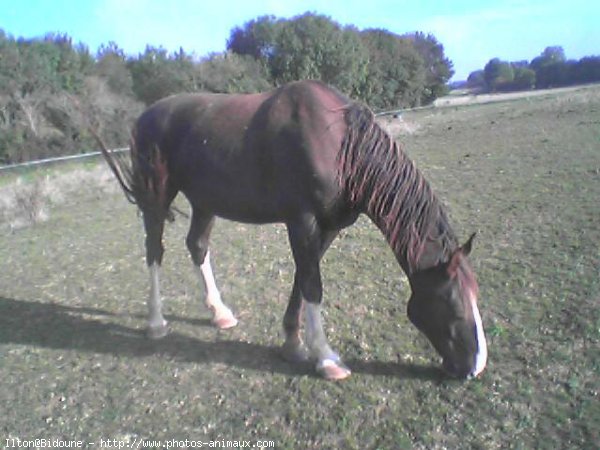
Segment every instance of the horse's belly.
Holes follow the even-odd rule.
[[[272,193],[257,192],[253,189],[245,189],[234,184],[224,189],[204,187],[200,189],[188,190],[183,191],[192,206],[208,213],[230,220],[249,223],[264,223],[285,222],[291,213],[292,203],[283,204],[277,196]]]

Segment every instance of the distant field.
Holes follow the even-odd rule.
[[[459,106],[507,101],[544,96],[554,97],[558,95],[570,94],[576,92],[581,93],[589,89],[591,94],[598,89],[598,85],[584,85],[582,86],[574,86],[551,89],[529,90],[513,92],[499,93],[492,93],[470,94],[465,91],[453,91],[449,95],[439,98],[434,101],[434,107]]]
[[[83,168],[69,184],[70,171],[47,176],[42,187],[45,212],[33,226],[9,213],[9,184],[1,185],[5,211],[0,216],[0,400],[0,442],[9,437],[78,439],[98,443],[101,437],[131,442],[135,439],[273,440],[278,448],[422,449],[441,448],[597,448],[600,434],[600,87],[498,103],[423,110],[384,120],[448,206],[453,225],[462,240],[475,230],[479,232],[472,257],[481,287],[480,305],[489,346],[488,368],[481,378],[466,383],[445,378],[434,350],[405,318],[408,284],[379,232],[365,218],[342,234],[324,260],[325,322],[331,341],[354,371],[349,380],[334,384],[315,377],[309,367],[292,366],[278,358],[278,347],[282,342],[281,321],[292,282],[293,266],[283,226],[252,226],[219,221],[212,236],[212,255],[222,295],[241,319],[238,328],[222,333],[211,327],[184,243],[188,220],[180,217],[168,227],[162,291],[173,332],[161,342],[148,342],[143,336],[148,286],[140,218],[119,192],[97,180],[87,184],[85,175],[98,180],[103,170]],[[37,182],[34,174],[22,182],[21,188]]]

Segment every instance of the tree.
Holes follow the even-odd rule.
[[[310,79],[318,79],[335,86],[342,91],[350,95],[357,95],[361,80],[365,76],[368,57],[356,30],[348,28],[344,29],[338,24],[327,17],[310,13],[302,15],[280,23],[274,36],[275,40],[269,56],[269,67],[272,78],[276,84],[282,84],[293,80]]]
[[[573,68],[571,74],[573,82],[580,83],[585,83],[600,82],[600,56],[588,56],[579,60]]]
[[[57,82],[61,89],[73,93],[79,92],[83,87],[83,81],[85,76],[89,75],[94,65],[94,61],[87,47],[80,43],[74,46],[71,38],[67,34],[49,33],[44,36],[42,44],[48,49],[56,53],[52,62]]]
[[[219,93],[249,93],[267,90],[271,87],[268,77],[267,70],[261,62],[248,55],[242,55],[229,52],[211,55],[204,59],[196,66],[197,78],[197,87],[199,90]]]
[[[483,70],[477,70],[470,73],[467,79],[467,88],[474,89],[485,90],[486,86],[485,75]]]
[[[290,19],[277,19],[272,16],[264,16],[233,29],[228,40],[228,49],[237,54],[250,56],[262,62],[268,69],[270,79],[275,85],[294,80],[311,78],[318,79],[335,86],[345,93],[366,101],[376,108],[404,106],[414,106],[429,102],[447,92],[446,84],[452,75],[452,63],[445,57],[443,47],[431,34],[416,33],[400,37],[385,30],[368,30],[360,32],[354,27],[343,27],[326,16],[307,13]]]
[[[308,13],[289,19],[262,16],[232,29],[227,43],[228,51],[196,59],[182,51],[171,53],[162,48],[149,46],[138,56],[128,56],[113,42],[103,45],[93,54],[83,44],[75,43],[67,34],[51,33],[36,39],[15,39],[0,29],[0,164],[62,154],[75,153],[91,148],[91,139],[82,122],[86,118],[93,121],[110,145],[126,145],[129,126],[143,107],[167,95],[200,90],[214,92],[258,92],[289,81],[308,78],[318,79],[335,86],[350,96],[367,102],[375,108],[409,107],[428,102],[445,91],[444,85],[452,73],[452,64],[444,55],[442,46],[433,36],[420,33],[401,36],[382,30],[369,30],[362,32],[351,26],[342,26],[327,16]],[[589,72],[587,63],[578,73],[585,74]]]
[[[510,63],[502,61],[498,58],[493,58],[488,62],[484,68],[484,77],[486,84],[491,91],[498,91],[510,85],[514,79],[514,71]]]
[[[248,22],[241,27],[236,27],[231,31],[229,39],[227,41],[227,50],[236,54],[250,56],[257,60],[261,61],[267,65],[269,60],[273,53],[279,26],[283,22],[272,16],[262,16]]]
[[[551,46],[545,48],[543,52],[531,62],[531,66],[534,70],[541,66],[553,64],[558,63],[565,63],[566,59],[565,53],[562,47],[558,46]]]
[[[20,162],[25,160],[79,152],[90,148],[90,141],[82,137],[85,133],[78,117],[83,113],[90,115],[97,111],[98,123],[109,142],[119,142],[122,146],[128,139],[128,125],[142,108],[131,96],[112,92],[103,80],[92,75],[97,69],[95,61],[85,46],[73,43],[69,36],[61,34],[48,34],[40,39],[15,39],[0,31],[0,163]],[[88,109],[88,103],[94,106]]]
[[[128,96],[133,96],[133,80],[131,72],[127,66],[127,59],[123,50],[119,48],[117,44],[111,41],[106,45],[101,45],[96,54],[96,63],[93,72],[96,75],[106,80],[107,84],[113,92]]]
[[[186,55],[182,49],[171,57],[165,49],[147,46],[145,52],[137,58],[129,58],[128,63],[133,81],[133,90],[138,99],[148,105],[166,96],[176,93],[195,90],[196,86],[194,75],[194,66],[190,56]]]
[[[116,147],[127,145],[130,139],[131,125],[143,110],[143,104],[135,99],[132,95],[124,95],[113,90],[106,79],[98,76],[88,76],[85,80],[85,91],[77,99],[77,104],[75,109],[72,100],[58,97],[50,104],[57,112],[62,113],[65,118],[64,129],[65,134],[72,133],[73,140],[78,147],[93,148],[97,145],[94,140],[87,130],[87,124],[91,122],[95,128],[96,132],[100,134],[109,146]]]
[[[426,34],[417,32],[409,36],[413,41],[415,48],[421,56],[424,62],[426,78],[425,79],[425,87],[422,98],[422,103],[427,104],[431,103],[435,99],[448,93],[447,83],[454,74],[453,65],[451,61],[445,56],[443,45],[431,34]]]
[[[529,90],[534,88],[536,81],[536,74],[534,70],[527,67],[515,67],[514,70],[514,78],[510,88],[517,90]]]
[[[419,105],[423,97],[426,81],[424,62],[422,58],[415,48],[411,40],[381,29],[372,29],[361,32],[361,38],[369,52],[369,61],[366,79],[362,86],[361,97],[373,107],[382,109],[393,107],[409,107]]]
[[[536,72],[536,88],[546,88],[568,84],[568,69],[564,50],[557,45],[552,47],[546,47],[542,54],[532,60],[530,67]]]

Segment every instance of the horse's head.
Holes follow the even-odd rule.
[[[416,271],[410,278],[412,294],[408,304],[408,317],[417,328],[424,333],[442,357],[444,369],[453,376],[464,378],[475,377],[484,370],[487,357],[487,348],[481,319],[477,306],[477,283],[467,260],[474,235],[465,244],[454,251],[448,261],[424,270]]]

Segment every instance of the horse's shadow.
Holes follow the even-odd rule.
[[[158,354],[173,360],[198,363],[219,363],[247,369],[295,375],[315,375],[311,364],[289,363],[282,359],[278,348],[240,341],[223,339],[221,333],[215,332],[216,339],[207,341],[173,331],[166,337],[156,341],[147,339],[142,331],[114,323],[109,317],[117,317],[114,313],[96,308],[74,307],[56,304],[13,299],[0,296],[0,344],[18,344],[57,349],[69,349],[95,353],[119,355],[129,357],[141,357]],[[441,370],[434,367],[413,365],[394,362],[351,360],[346,361],[353,372],[359,373],[436,381],[442,379]],[[184,318],[167,314],[166,319],[172,324],[185,322],[198,326],[211,326],[209,319]]]

